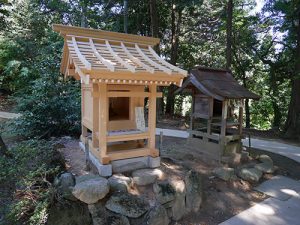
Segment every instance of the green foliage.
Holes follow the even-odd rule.
[[[4,183],[16,187],[13,204],[10,206],[9,215],[5,217],[6,224],[31,224],[29,225],[43,224],[46,222],[48,205],[53,201],[54,190],[51,183],[56,175],[62,170],[64,166],[62,157],[52,146],[50,142],[33,140],[21,142],[9,150],[10,157],[0,157],[0,167],[2,168],[0,172],[0,183]]]
[[[48,69],[46,69],[43,77],[34,81],[32,85],[28,89],[26,95],[20,95],[16,98],[17,102],[17,109],[22,115],[16,122],[15,131],[22,135],[30,137],[38,137],[43,138],[52,136],[56,136],[68,134],[72,134],[75,135],[80,133],[80,94],[79,83],[72,81],[64,82],[58,74],[46,74]]]

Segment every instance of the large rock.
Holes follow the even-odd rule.
[[[76,184],[89,180],[95,179],[99,178],[99,175],[91,174],[84,174],[86,175],[77,176],[76,179]]]
[[[165,204],[174,200],[175,200],[175,191],[173,187],[169,182],[170,181],[166,180],[164,181],[157,181],[157,182],[153,184],[153,190],[155,194],[156,200],[161,204]]]
[[[121,174],[116,174],[114,175],[108,179],[109,185],[110,185],[110,189],[113,191],[123,192],[127,192],[130,188],[132,184],[132,179]]]
[[[105,207],[113,212],[132,218],[137,218],[141,216],[146,213],[146,212],[150,207],[148,203],[143,199],[131,194],[127,193],[116,193],[115,195],[114,193],[106,203]]]
[[[219,178],[225,181],[227,181],[231,179],[235,175],[234,170],[233,168],[219,167],[220,168],[215,168],[213,171],[214,174]]]
[[[247,150],[243,150],[241,153],[241,162],[245,162],[244,163],[249,161],[250,159],[250,155],[248,151]]]
[[[116,214],[106,209],[104,203],[100,202],[94,204],[88,205],[89,210],[92,217],[93,223],[93,225],[107,225],[111,224],[116,225],[130,225],[128,219],[124,216]]]
[[[159,169],[139,169],[141,170],[137,170],[132,173],[133,181],[135,184],[143,186],[146,185],[154,183],[157,179],[161,179],[163,176],[163,172]]]
[[[109,215],[108,215],[106,224],[109,225],[130,225],[130,223],[127,217],[121,215],[115,214],[111,214]]]
[[[72,194],[72,190],[75,184],[75,178],[73,175],[73,174],[67,172],[60,175],[60,176],[56,178],[54,183],[57,191],[59,195],[66,199],[75,201],[76,199]]]
[[[259,161],[265,163],[269,163],[273,165],[273,161],[270,156],[266,155],[260,155],[258,158]]]
[[[186,208],[185,201],[186,189],[185,184],[183,180],[171,180],[170,183],[174,189],[175,191],[175,199],[172,208],[172,219],[176,221],[180,220],[184,215],[185,213],[185,206]]]
[[[186,192],[186,211],[189,212],[194,211],[192,212],[197,212],[200,208],[202,201],[202,181],[201,174],[193,170],[188,172],[185,178]]]
[[[274,171],[274,167],[272,163],[268,162],[265,162],[257,164],[255,166],[256,170],[257,169],[264,173],[273,173]]]
[[[77,201],[73,202],[60,202],[53,204],[50,208],[48,212],[49,212],[47,220],[47,225],[92,225],[92,219],[89,212],[87,205],[81,202]]]
[[[88,207],[90,213],[92,217],[93,223],[93,225],[99,225],[106,224],[106,220],[107,214],[105,206],[102,202],[98,202],[94,204],[89,204]]]
[[[143,225],[167,225],[169,224],[169,220],[166,209],[162,206],[161,205],[157,205],[152,208],[151,209],[146,215],[144,219]]]
[[[95,177],[90,177],[88,180],[86,177],[83,179],[79,179],[80,182],[75,185],[72,192],[75,197],[83,202],[88,203],[86,204],[91,204],[95,203],[106,196],[109,191],[109,185],[107,179],[97,176]]]
[[[240,177],[244,180],[251,182],[258,182],[261,177],[262,177],[263,173],[259,170],[255,168],[243,168],[239,171],[238,176]]]

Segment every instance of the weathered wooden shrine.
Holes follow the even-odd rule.
[[[88,146],[90,159],[97,167],[100,174],[108,177],[113,171],[118,172],[122,171],[122,166],[134,168],[139,167],[155,167],[160,165],[159,153],[155,146],[156,112],[156,97],[162,97],[162,93],[157,92],[157,86],[168,86],[172,84],[180,86],[187,72],[168,63],[157,55],[152,47],[158,44],[160,39],[142,36],[60,25],[53,25],[53,29],[61,34],[64,39],[63,55],[61,66],[61,72],[66,76],[71,76],[81,81],[82,107],[82,130],[81,141]],[[146,117],[148,121],[148,127],[145,126],[144,107],[145,98],[148,98],[148,113]]]
[[[231,72],[226,70],[197,67],[190,71],[189,77],[184,82],[181,88],[176,91],[190,93],[192,96],[192,109],[190,123],[190,136],[188,140],[189,145],[198,150],[215,159],[224,159],[228,156],[241,151],[242,145],[241,140],[243,136],[242,134],[243,122],[243,113],[244,99],[259,99],[259,96],[251,92],[238,83],[232,76]]]

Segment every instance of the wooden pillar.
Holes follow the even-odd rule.
[[[223,100],[222,105],[222,114],[221,129],[221,138],[225,137],[226,135],[226,129],[227,123],[226,125],[227,121],[226,122],[227,118],[227,114],[228,104],[228,100],[224,99],[226,100]]]
[[[83,123],[84,113],[84,92],[86,91],[83,86],[85,84],[81,84],[81,125],[82,123],[81,128],[82,132],[81,134],[83,138],[86,138],[87,136],[87,128],[83,125],[82,121]]]
[[[99,140],[97,134],[98,132],[99,134],[99,88],[98,83],[93,83],[92,88],[93,106],[93,114],[92,121],[93,125],[92,136],[92,145],[94,149],[100,148],[99,147]]]
[[[148,121],[149,136],[148,143],[148,147],[150,150],[150,155],[154,157],[158,156],[159,154],[157,150],[156,148],[155,150],[155,142],[156,124],[156,101],[157,95],[156,97],[157,89],[156,91],[157,87],[156,85],[149,85],[149,90],[150,94],[149,99]]]
[[[193,125],[194,115],[194,109],[195,105],[194,107],[195,101],[195,95],[193,90],[192,97],[191,109],[190,122],[190,126],[189,130],[192,131],[193,129],[194,123]],[[194,136],[190,133],[190,135],[188,136],[192,137]]]
[[[239,135],[242,136],[243,130],[243,112],[244,100],[240,100],[239,113],[239,119],[238,117],[239,125]]]
[[[99,83],[99,137],[98,135],[99,140],[100,160],[102,164],[107,164],[109,163],[109,159],[107,155],[107,140],[106,142],[107,136],[107,130],[108,110],[108,105],[107,88],[107,84],[103,83]]]
[[[211,135],[211,125],[213,114],[214,99],[212,98],[210,98],[209,101],[209,115],[208,115],[209,117],[207,123],[207,134]]]

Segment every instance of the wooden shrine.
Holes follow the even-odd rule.
[[[230,71],[218,69],[214,69],[202,67],[197,67],[190,71],[189,77],[184,82],[181,88],[176,91],[190,93],[192,96],[192,110],[191,114],[188,144],[205,154],[211,158],[221,160],[240,152],[242,147],[241,139],[243,138],[242,130],[243,126],[243,111],[244,99],[259,99],[259,96],[251,92],[239,84],[233,77]]]
[[[155,146],[156,112],[156,97],[162,97],[162,93],[157,92],[157,86],[168,86],[172,84],[180,86],[187,72],[170,64],[158,56],[152,47],[159,44],[159,39],[155,38],[135,35],[84,28],[60,25],[53,25],[53,29],[58,32],[64,39],[63,55],[61,65],[61,73],[81,81],[82,107],[82,130],[81,141],[88,144],[89,153],[91,160],[97,167],[100,174],[108,175],[111,167],[114,172],[121,172],[116,168],[122,165],[131,165],[133,169],[142,160],[151,167],[155,167],[151,160],[159,158],[159,153]],[[148,123],[144,118],[144,102],[148,102],[147,106],[148,112],[146,116]]]

